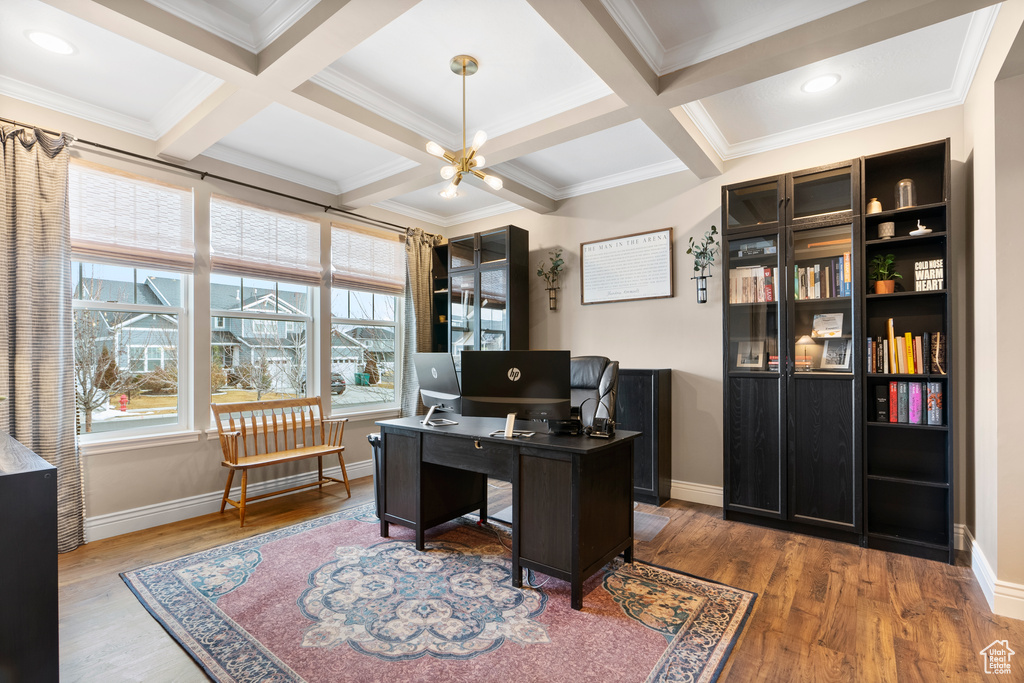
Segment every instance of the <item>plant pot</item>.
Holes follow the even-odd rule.
[[[708,298],[707,285],[707,279],[711,275],[698,275],[690,279],[696,280],[697,290],[697,303],[702,304],[707,303]]]
[[[879,280],[875,282],[875,294],[892,294],[895,290],[895,280]]]
[[[549,287],[547,289],[549,296],[549,310],[557,310],[557,305],[556,292],[558,288],[556,287]]]

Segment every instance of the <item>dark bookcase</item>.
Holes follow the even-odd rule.
[[[951,297],[949,293],[949,141],[945,140],[722,188],[724,303],[724,516],[947,562],[953,562],[952,393]],[[890,318],[898,335],[942,337],[945,357],[941,369],[931,367],[931,350],[922,348],[923,373],[881,372],[868,354],[867,341],[887,338]],[[894,382],[920,382],[926,396],[929,383],[941,393],[940,424],[883,421],[878,419],[878,390]],[[873,257],[892,253],[899,278],[895,293],[876,295],[867,266]],[[897,183],[913,179],[916,195],[912,206],[897,207]],[[915,264],[921,264],[921,275],[941,279],[942,286],[915,287]],[[881,211],[867,213],[872,199],[881,201]],[[894,234],[889,238],[879,226],[894,223]],[[919,223],[932,232],[913,234]]]
[[[431,352],[449,352],[448,318],[450,297],[449,293],[448,270],[448,243],[433,247],[431,282],[432,286],[432,303],[431,312],[432,326],[431,330],[432,342]]]
[[[616,426],[620,429],[643,432],[634,443],[634,500],[659,506],[670,498],[671,482],[672,425],[671,420],[671,369],[620,369],[616,402]]]

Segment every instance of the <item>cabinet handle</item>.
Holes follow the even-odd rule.
[[[479,449],[478,450],[483,448],[480,441],[478,440],[474,440],[474,445],[475,449]]]

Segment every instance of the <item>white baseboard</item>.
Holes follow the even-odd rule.
[[[223,494],[222,490],[98,516],[87,517],[85,521],[85,531],[86,543],[219,511]],[[313,471],[249,485],[247,493],[251,496],[316,481],[316,472]],[[372,475],[372,460],[345,465],[350,480]],[[341,479],[341,470],[339,466],[324,468],[325,475]],[[231,497],[237,499],[240,494],[240,486],[231,489]]]
[[[982,550],[969,530],[965,528],[965,539],[971,552],[971,563],[972,569],[986,598],[993,613],[1002,616],[1024,620],[1024,584],[1020,584],[998,580]]]
[[[723,506],[723,487],[690,482],[671,480],[670,498],[719,507]]]

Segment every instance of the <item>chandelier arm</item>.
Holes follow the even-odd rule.
[[[469,172],[471,173],[482,180],[485,178],[485,174],[475,169],[470,169]]]

